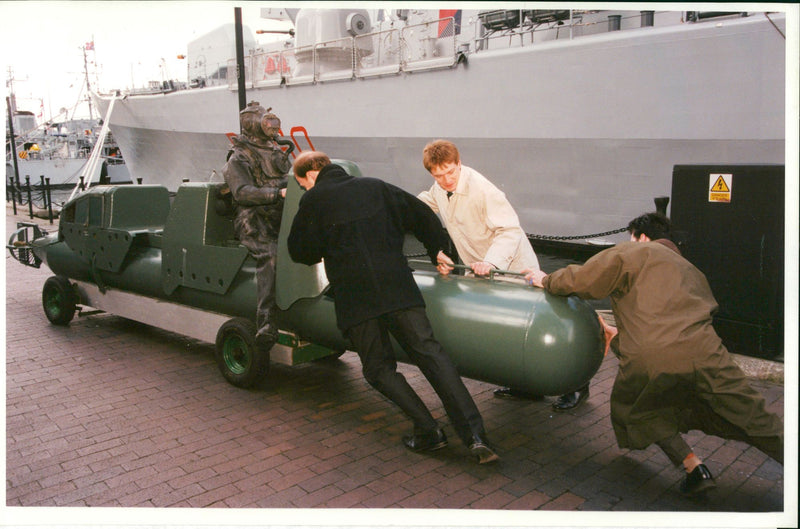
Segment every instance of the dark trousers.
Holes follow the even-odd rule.
[[[677,466],[681,465],[686,457],[692,452],[691,447],[684,440],[680,433],[676,433],[671,437],[657,441],[656,443],[665,453],[673,464]]]
[[[391,334],[421,371],[437,393],[459,437],[468,445],[473,434],[481,436],[485,435],[482,418],[453,363],[435,338],[424,308],[416,307],[386,314],[369,320],[348,329],[346,333],[360,357],[364,376],[368,383],[401,408],[404,413],[413,421],[416,434],[428,432],[437,428],[437,423],[426,406],[401,374],[397,372],[397,362],[390,338]]]
[[[256,325],[257,329],[256,336],[266,341],[276,342],[278,337],[278,326],[276,320],[276,304],[275,272],[277,256],[277,242],[266,243],[247,237],[240,237],[242,244],[247,247],[251,255],[256,261],[257,302],[256,311]]]

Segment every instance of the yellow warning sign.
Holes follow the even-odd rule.
[[[729,203],[731,200],[733,179],[732,178],[733,174],[709,174],[709,202],[718,202]]]

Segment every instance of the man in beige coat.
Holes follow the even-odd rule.
[[[571,265],[547,275],[533,270],[526,276],[532,284],[558,295],[576,295],[583,298],[598,299],[610,296],[618,332],[612,346],[619,359],[619,369],[611,395],[611,418],[619,447],[643,450],[656,442],[676,465],[682,464],[687,472],[679,488],[686,494],[696,494],[715,485],[712,475],[679,434],[694,428],[723,438],[746,442],[783,464],[783,423],[777,415],[766,411],[764,398],[750,386],[712,326],[712,316],[718,307],[704,274],[682,257],[673,243],[667,239],[652,240],[644,232],[648,224],[669,221],[661,215],[652,213],[634,219],[629,225],[631,240],[598,253],[581,266]]]
[[[538,260],[519,222],[518,216],[502,192],[476,170],[461,164],[459,152],[454,144],[445,140],[437,140],[428,144],[423,151],[423,164],[436,181],[429,190],[421,192],[417,197],[440,215],[462,261],[477,275],[488,275],[491,268],[518,272],[524,269],[539,269]],[[439,270],[446,274],[452,269],[448,265],[454,264],[446,259],[440,262]]]
[[[436,181],[430,189],[419,194],[418,198],[439,214],[462,262],[478,276],[488,275],[493,268],[517,272],[540,269],[538,259],[524,231],[521,227],[516,213],[503,192],[477,171],[461,163],[460,154],[455,144],[446,140],[434,140],[423,149],[423,164]],[[588,384],[577,391],[560,396],[553,406],[556,411],[572,410],[589,396]],[[543,396],[530,394],[511,388],[498,388],[494,395],[501,398],[520,398],[538,400]],[[437,270],[446,276],[452,269],[453,261],[441,252]]]

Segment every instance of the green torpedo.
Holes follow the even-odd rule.
[[[276,279],[281,339],[268,353],[257,350],[254,340],[256,296],[255,262],[234,237],[232,216],[220,198],[221,183],[186,183],[171,197],[165,187],[146,185],[93,186],[63,206],[57,233],[43,234],[36,226],[23,223],[8,243],[8,250],[22,263],[38,267],[42,261],[56,274],[45,282],[42,293],[44,313],[53,324],[66,325],[85,308],[104,311],[216,344],[216,360],[223,377],[236,386],[249,387],[263,378],[272,362],[292,365],[342,354],[350,345],[337,327],[333,301],[327,294],[328,282],[322,265],[308,266],[292,262],[285,242],[303,190],[290,177],[280,232]],[[440,276],[433,267],[410,262],[436,336],[455,363],[462,376],[543,395],[558,395],[581,388],[596,373],[603,359],[605,343],[598,315],[589,304],[575,297],[559,297],[514,281],[453,275]],[[355,163],[336,160],[353,176],[361,176]],[[395,343],[399,361],[409,362],[403,350]]]

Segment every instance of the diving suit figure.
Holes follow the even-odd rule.
[[[275,270],[277,253],[277,243],[287,183],[287,174],[292,166],[287,152],[283,151],[278,142],[280,119],[255,101],[251,101],[240,113],[241,134],[232,139],[233,145],[222,171],[235,209],[234,228],[236,236],[247,249],[256,261],[257,297],[256,320],[256,344],[261,351],[268,352],[278,339],[278,326],[276,322],[275,291]]]

